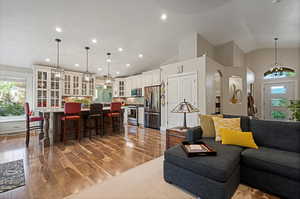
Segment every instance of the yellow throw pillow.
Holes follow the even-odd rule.
[[[213,117],[212,120],[213,118],[215,129],[216,135],[215,140],[217,141],[221,141],[221,136],[220,129],[222,128],[226,128],[238,131],[241,131],[240,124],[240,118],[225,118]]]
[[[215,128],[214,123],[212,117],[218,117],[223,118],[223,115],[199,115],[200,120],[200,124],[203,131],[203,135],[201,136],[206,137],[215,137],[216,133],[215,132]]]
[[[221,134],[222,144],[226,144],[235,145],[252,148],[258,149],[258,147],[254,141],[252,132],[243,132],[225,128],[221,128],[220,130]]]

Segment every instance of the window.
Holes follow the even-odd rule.
[[[271,89],[271,94],[286,94],[287,89],[283,86],[272,86]]]
[[[0,120],[2,120],[10,118],[23,118],[24,114],[24,111],[23,106],[25,102],[26,92],[26,84],[25,80],[0,80]]]

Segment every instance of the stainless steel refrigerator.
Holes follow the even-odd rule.
[[[160,129],[161,121],[161,101],[160,86],[148,86],[150,87],[145,87],[144,94],[144,126],[147,128]]]

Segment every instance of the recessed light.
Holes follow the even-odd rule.
[[[105,62],[109,62],[109,64],[112,60],[109,58],[105,60],[107,61]]]
[[[57,27],[55,28],[56,32],[57,32],[61,33],[62,31],[63,30],[59,27]]]
[[[118,50],[120,52],[124,51],[123,50],[123,48],[119,47]]]
[[[79,67],[79,64],[75,64],[74,63],[75,67]]]
[[[117,71],[116,74],[119,75],[121,73]]]
[[[130,64],[126,64],[126,67],[130,67]]]
[[[50,62],[51,61],[50,58],[46,58],[45,60],[46,62]]]
[[[139,58],[143,58],[143,54],[139,54],[138,56]]]
[[[98,42],[97,39],[92,39],[92,41],[91,39],[92,43],[96,44]]]
[[[163,13],[160,18],[162,21],[166,21],[167,19],[167,14]]]
[[[102,71],[103,69],[102,68],[98,68],[98,71]]]

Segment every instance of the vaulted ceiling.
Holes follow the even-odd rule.
[[[85,70],[85,54],[84,47],[88,45],[91,47],[90,54],[90,69],[100,75],[106,73],[106,52],[112,52],[112,70],[115,76],[117,71],[122,75],[131,74],[158,67],[161,63],[178,56],[178,44],[185,36],[194,32],[198,32],[215,46],[233,40],[246,52],[260,48],[273,47],[273,37],[280,37],[280,47],[300,47],[300,0],[282,0],[278,3],[272,3],[273,0],[47,0],[0,0],[0,64],[23,67],[31,67],[33,63],[55,64],[56,58],[56,49],[55,38],[61,38],[61,65],[76,70]],[[167,20],[163,21],[159,18],[163,13],[167,13]],[[60,27],[62,30],[61,34],[55,31],[55,27]],[[95,37],[99,41],[95,44],[91,42]],[[45,62],[45,58],[50,58],[50,63]],[[144,54],[143,58],[137,57],[140,53]],[[123,52],[118,51],[119,47],[123,48]],[[96,70],[103,67],[102,71]],[[125,66],[130,63],[130,67]]]

